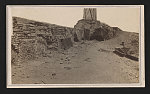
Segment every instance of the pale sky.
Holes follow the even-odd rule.
[[[20,6],[16,7],[16,6],[11,8],[12,16],[15,16],[25,18],[32,20],[38,21],[51,23],[52,24],[56,24],[69,27],[74,27],[74,26],[77,22],[79,20],[83,18],[83,11],[84,7],[83,6],[81,7],[70,6],[64,7],[66,6],[60,7],[36,7],[38,6],[31,7],[31,6],[26,7]],[[97,20],[98,20],[107,24],[111,26],[117,27],[116,26],[125,31],[134,32],[139,32],[140,26],[140,7],[127,7],[123,6],[125,7],[95,7],[93,8],[97,8]]]

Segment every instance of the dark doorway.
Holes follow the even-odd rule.
[[[95,39],[99,41],[104,41],[104,31],[100,28],[94,30],[96,31],[91,35],[90,40],[94,40]]]
[[[90,40],[90,30],[88,29],[84,29],[84,40]]]

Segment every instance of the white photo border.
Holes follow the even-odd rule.
[[[144,32],[144,5],[7,5],[6,8],[6,66],[7,82],[6,84],[7,88],[106,88],[123,87],[145,87],[145,42],[144,37],[145,39]],[[139,74],[139,83],[127,84],[12,84],[11,79],[11,37],[12,25],[12,21],[11,8],[13,7],[133,7],[140,8],[140,24],[139,41]]]

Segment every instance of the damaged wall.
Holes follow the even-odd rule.
[[[60,48],[61,49],[67,49],[73,46],[73,38],[74,36],[73,29],[68,27],[65,27],[57,25],[45,23],[34,21],[22,18],[17,17],[13,17],[13,28],[12,43],[11,41],[12,47],[12,55],[15,55],[16,57],[17,58],[13,57],[12,60],[13,58],[12,62],[17,61],[16,59],[18,59],[23,60],[21,62],[24,60],[29,59],[33,59],[37,57],[35,56],[41,56],[47,52],[49,50],[53,50],[48,48],[53,48],[56,50]],[[62,40],[61,42],[59,41]],[[59,47],[60,46],[62,47]]]

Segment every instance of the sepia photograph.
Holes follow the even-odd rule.
[[[71,88],[94,87],[98,88],[107,87],[145,87],[145,67],[144,36],[144,5],[7,5],[6,31],[7,39],[7,57],[6,61],[7,73],[7,88]]]

